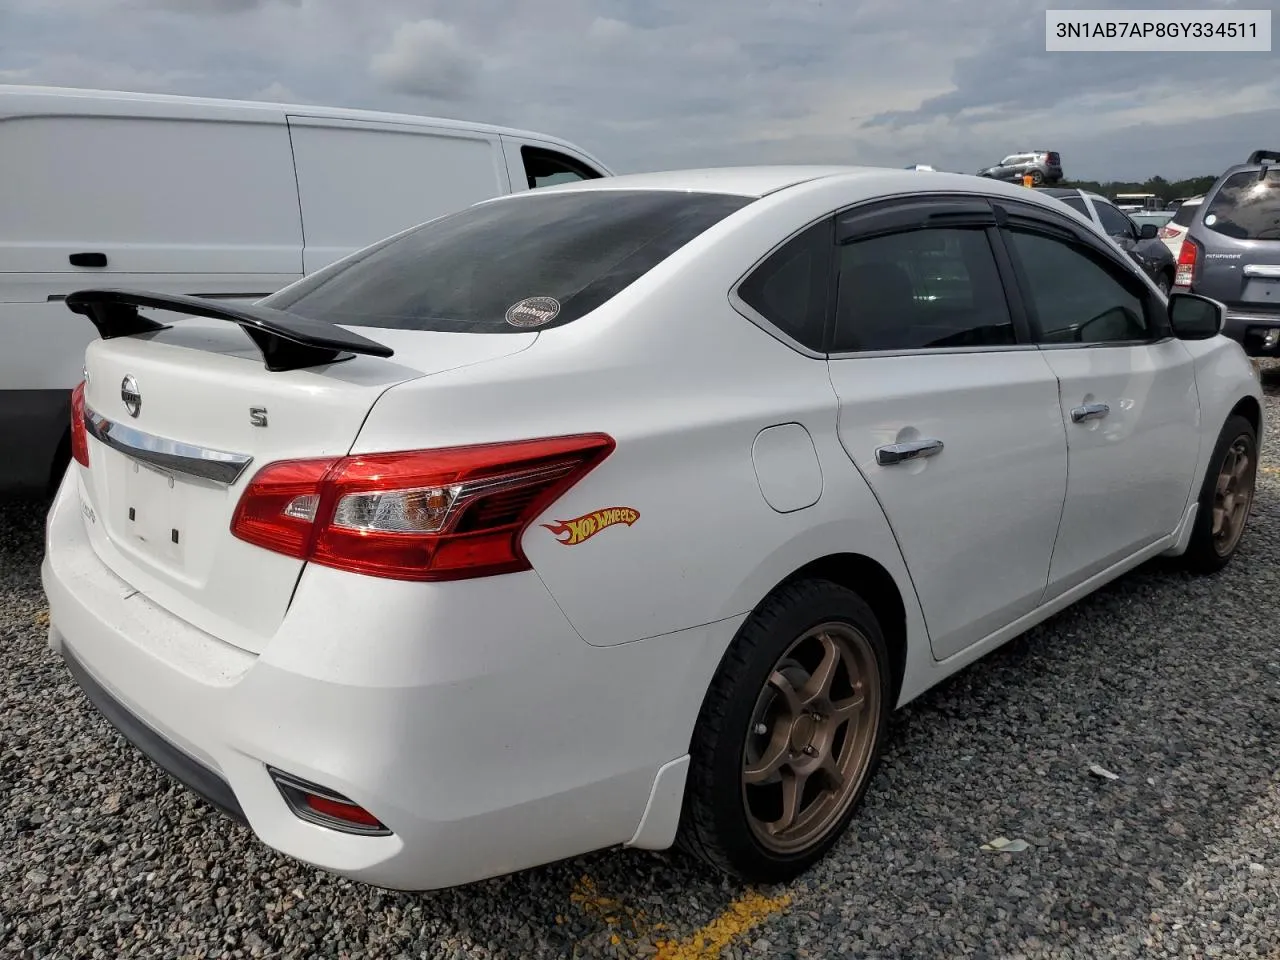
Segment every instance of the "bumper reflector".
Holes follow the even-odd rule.
[[[393,833],[371,813],[345,797],[328,789],[293,776],[277,769],[268,767],[268,771],[291,811],[301,819],[331,829],[346,833],[369,836],[387,836]]]

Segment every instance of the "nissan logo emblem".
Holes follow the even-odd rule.
[[[142,401],[137,382],[134,376],[130,374],[124,377],[121,384],[121,398],[130,416],[135,418],[139,416]]]

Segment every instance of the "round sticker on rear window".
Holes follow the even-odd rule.
[[[542,326],[552,321],[560,311],[560,304],[556,299],[549,297],[531,297],[518,302],[509,307],[505,315],[506,322],[516,327],[529,328]]]
[[[1210,214],[1206,216],[1204,221],[1206,225],[1211,226],[1217,222],[1217,218],[1215,214]]]

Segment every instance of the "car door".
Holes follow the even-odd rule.
[[[1038,349],[1027,342],[1025,319],[1008,301],[991,238],[996,234],[993,211],[985,200],[925,198],[860,207],[838,216],[837,295],[828,366],[839,404],[838,431],[843,447],[876,496],[896,536],[923,609],[935,658],[948,658],[1034,609],[1044,591],[1066,488],[1066,438],[1059,410],[1057,381]]]
[[[1033,335],[1060,385],[1061,415],[1067,436],[1068,474],[1066,501],[1051,565],[1046,601],[1153,545],[1177,529],[1187,507],[1199,448],[1198,400],[1191,355],[1169,332],[1162,300],[1106,245],[1067,219],[1027,205],[1000,202],[1008,218],[1000,232],[1015,266]]]

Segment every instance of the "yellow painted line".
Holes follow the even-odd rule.
[[[1276,467],[1267,466],[1263,466],[1259,468],[1263,473],[1272,474],[1280,474],[1280,468]]]
[[[755,891],[749,891],[729,904],[719,916],[689,936],[677,942],[659,942],[655,960],[714,960],[730,944],[766,920],[786,909],[791,903],[791,895],[785,894],[775,897],[767,897]]]

